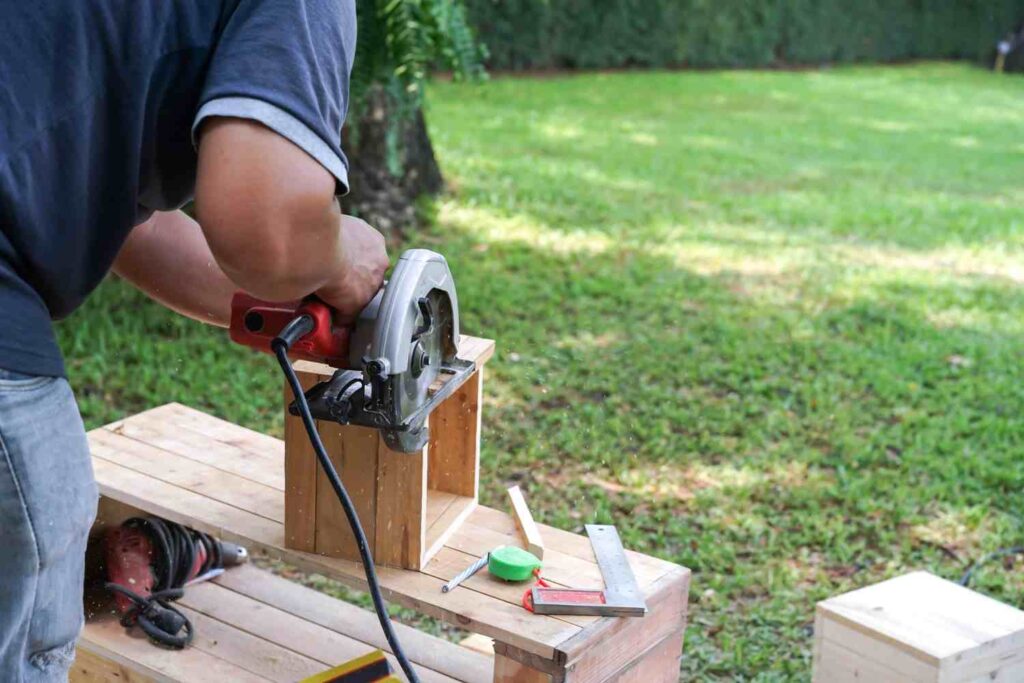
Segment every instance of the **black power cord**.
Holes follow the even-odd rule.
[[[148,597],[141,595],[123,585],[111,582],[104,584],[107,589],[128,598],[133,606],[121,617],[121,623],[125,628],[138,624],[155,643],[176,649],[182,649],[190,643],[193,637],[193,627],[189,619],[170,603],[183,595],[185,585],[190,578],[196,559],[197,547],[201,545],[205,551],[205,559],[196,576],[223,565],[219,544],[207,534],[155,517],[136,517],[126,521],[122,526],[138,528],[146,534],[155,547],[153,553],[154,584]]]
[[[959,581],[960,585],[967,587],[978,569],[983,565],[993,560],[1000,558],[1024,553],[1024,546],[1013,546],[1015,547],[1002,548],[987,554],[976,562],[964,573]]]
[[[313,330],[315,323],[310,315],[301,315],[291,321],[270,344],[290,386],[304,426],[322,468],[343,508],[356,540],[372,601],[386,639],[395,657],[410,683],[419,683],[418,676],[404,653],[394,631],[382,596],[378,579],[366,537],[353,504],[336,470],[330,460],[317,430],[301,385],[292,367],[287,354],[292,344]]]

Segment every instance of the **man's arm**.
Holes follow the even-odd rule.
[[[229,317],[231,292],[241,289],[261,298],[277,301],[295,300],[313,293],[338,310],[342,318],[353,319],[381,286],[388,263],[382,235],[358,219],[341,215],[334,193],[335,180],[320,164],[294,144],[260,124],[242,119],[212,118],[202,124],[196,194],[197,223],[180,213],[159,214],[151,221],[135,229],[115,263],[115,271],[165,305],[196,319],[226,325]]]
[[[157,212],[146,222],[133,229],[114,263],[114,271],[155,300],[177,312],[200,321],[226,327],[230,319],[230,303],[233,293],[239,288],[225,274],[216,261],[197,222],[182,212]]]
[[[228,277],[242,289],[257,297],[275,301],[293,300],[315,293],[344,317],[353,320],[380,288],[388,263],[383,237],[363,221],[342,215],[335,196],[336,180],[322,165],[287,139],[254,121],[224,117],[206,119],[201,128],[196,194],[196,214],[213,255]]]

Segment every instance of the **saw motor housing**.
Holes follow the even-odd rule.
[[[470,377],[475,369],[475,363],[458,359],[459,322],[458,301],[453,277],[444,256],[426,249],[410,249],[401,255],[388,281],[361,313],[352,328],[335,325],[328,307],[315,299],[281,304],[260,301],[244,294],[236,294],[232,303],[231,337],[235,341],[270,353],[272,340],[294,317],[305,314],[314,318],[314,330],[294,344],[290,354],[293,358],[323,362],[338,369],[330,379],[314,386],[304,393],[314,419],[378,428],[390,449],[409,453],[418,452],[428,441],[427,415]],[[288,410],[294,415],[299,415],[294,402]]]

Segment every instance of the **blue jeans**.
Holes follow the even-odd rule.
[[[95,517],[98,497],[84,427],[69,384],[63,378],[33,377],[0,370],[0,679],[4,681],[32,683],[66,680],[74,655],[75,642],[83,625],[83,591],[84,557],[88,533]]]

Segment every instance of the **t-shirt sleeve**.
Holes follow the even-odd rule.
[[[348,192],[348,162],[341,148],[341,131],[348,108],[350,75],[356,42],[355,0],[241,0],[228,18],[213,54],[192,129],[194,142],[201,122],[209,116],[237,117],[258,121],[296,144],[325,167],[337,179],[339,194]]]

